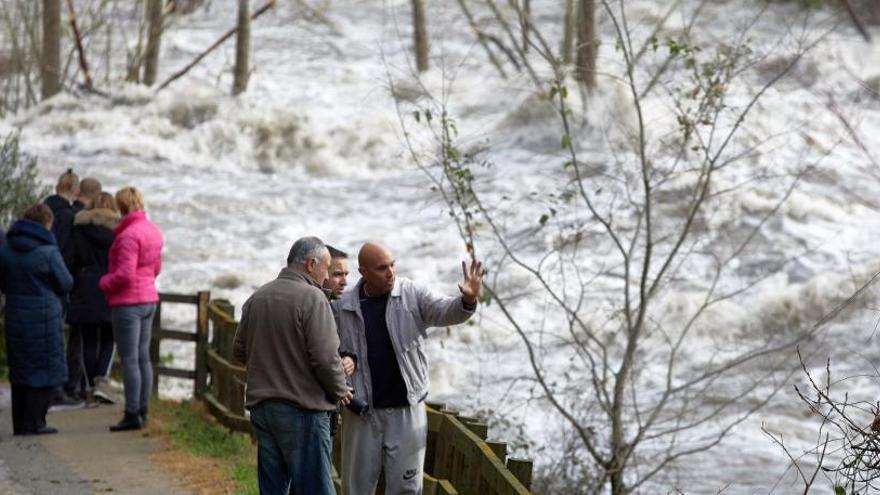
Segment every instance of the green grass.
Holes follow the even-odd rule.
[[[243,495],[258,494],[256,467],[256,449],[247,434],[231,431],[200,411],[190,402],[153,401],[153,410],[165,420],[169,437],[173,447],[195,456],[221,460],[227,468],[230,479],[235,482],[235,493]]]

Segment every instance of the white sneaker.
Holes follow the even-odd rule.
[[[115,404],[116,402],[115,394],[110,383],[110,380],[104,377],[99,377],[94,379],[94,387],[92,393],[95,400],[107,404]]]

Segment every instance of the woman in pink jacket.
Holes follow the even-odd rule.
[[[125,411],[123,419],[117,424],[110,427],[111,431],[139,429],[146,421],[153,376],[149,353],[152,321],[159,298],[154,281],[161,271],[162,232],[147,218],[141,193],[133,187],[125,187],[117,192],[115,198],[122,217],[114,231],[115,239],[109,251],[108,273],[100,279],[100,286],[111,309],[111,318],[114,337],[122,364],[125,399]]]

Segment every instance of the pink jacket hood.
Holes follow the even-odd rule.
[[[110,249],[108,263],[108,273],[101,278],[100,287],[104,294],[110,307],[155,303],[160,299],[154,281],[161,271],[161,252],[163,244],[163,235],[156,225],[149,220],[144,211],[135,211],[124,216],[114,230],[115,239]]]

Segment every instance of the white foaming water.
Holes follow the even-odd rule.
[[[379,239],[391,246],[398,258],[398,273],[454,294],[465,250],[441,202],[406,151],[388,86],[391,78],[407,112],[428,101],[409,75],[408,1],[376,3],[335,0],[325,14],[334,26],[304,22],[300,8],[284,3],[254,23],[254,72],[248,93],[238,98],[228,97],[230,43],[159,95],[138,86],[113,87],[113,98],[59,96],[36,108],[0,122],[0,131],[20,126],[25,150],[40,156],[40,172],[48,185],[65,168],[100,178],[109,191],[132,183],[144,191],[150,215],[166,235],[165,264],[159,284],[162,291],[191,293],[205,288],[239,306],[254,289],[277,275],[293,238],[311,234],[353,254],[364,240]],[[870,273],[877,254],[877,171],[841,131],[839,120],[822,107],[822,92],[833,90],[843,111],[853,119],[870,150],[880,144],[880,117],[875,100],[855,101],[855,85],[842,66],[864,78],[875,74],[858,62],[878,44],[865,46],[844,28],[804,61],[823,76],[810,87],[788,82],[769,92],[742,133],[742,143],[774,136],[768,155],[754,158],[759,167],[789,171],[797,164],[820,162],[758,236],[761,254],[732,267],[731,286],[794,252],[803,255],[757,286],[748,298],[726,302],[701,320],[686,351],[697,357],[706,349],[743,338],[761,341],[769,331],[784,331],[794,318],[814,319],[852,288],[848,273]],[[522,74],[503,81],[487,63],[453,2],[430,6],[434,68],[420,79],[429,93],[440,94],[455,73],[449,101],[465,149],[489,146],[493,167],[481,172],[479,186],[494,198],[557,187],[563,161],[553,114]],[[449,401],[466,410],[493,409],[508,416],[511,424],[496,433],[511,437],[521,424],[526,438],[547,448],[531,450],[542,463],[558,456],[559,420],[544,401],[526,401],[530,394],[524,348],[495,307],[482,308],[473,325],[434,332],[427,346],[432,365],[432,399]],[[798,447],[814,440],[801,406],[787,386],[769,406],[742,425],[718,448],[691,459],[686,470],[670,472],[645,493],[664,493],[676,485],[688,493],[713,493],[729,484],[725,493],[767,493],[785,470],[785,458],[759,430],[762,422]],[[189,60],[234,21],[234,11],[199,11],[175,24],[164,40],[160,81]],[[778,181],[744,187],[704,220],[715,243],[745,232],[776,205]],[[866,369],[864,364],[880,357],[870,342],[871,314],[853,312],[812,344],[837,358],[859,352],[866,358],[842,363],[841,375]],[[631,97],[619,83],[605,78],[587,114],[591,122],[610,122],[609,142],[617,147],[634,127]],[[502,203],[504,229],[551,244],[555,234],[534,229],[544,205],[532,199]],[[665,295],[658,303],[670,324],[683,320],[698,304],[703,281],[696,276],[693,289]],[[559,319],[538,296],[518,298],[515,311],[536,328],[552,327]],[[595,129],[586,129],[575,137],[587,164],[604,166],[611,161]],[[750,15],[736,1],[707,7],[723,33]],[[675,124],[662,99],[647,99],[644,116],[659,137]],[[173,306],[163,314],[167,326],[190,326],[192,309]],[[768,21],[758,26],[757,48],[769,51],[780,36]],[[663,9],[648,1],[633,3],[633,19],[655,20]],[[501,286],[533,295],[528,277],[506,272]],[[537,23],[558,17],[555,2],[533,2]],[[747,177],[731,172],[712,185],[718,191],[743,183]],[[191,349],[183,345],[166,348],[181,364],[191,359]],[[789,5],[768,10],[770,20],[800,15]],[[188,393],[183,383],[167,382],[162,392],[179,397]],[[417,131],[411,135],[419,151],[430,151],[432,141]],[[736,391],[738,376],[718,384],[718,396]],[[619,63],[609,44],[600,53],[600,63]],[[563,370],[568,364],[550,354],[546,366]],[[665,31],[681,30],[681,20],[673,15]],[[775,493],[789,493],[796,488],[788,478]],[[865,394],[879,390],[875,382],[860,383]],[[589,384],[584,381],[582,400],[589,401]],[[641,372],[647,377],[664,370],[651,368]],[[706,266],[696,266],[694,273],[709,273]]]

